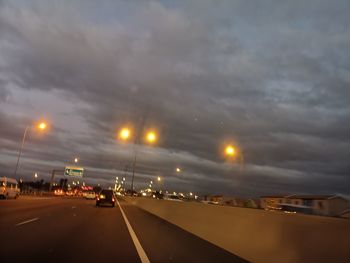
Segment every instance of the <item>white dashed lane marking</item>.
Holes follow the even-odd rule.
[[[19,226],[29,223],[39,220],[38,216],[37,218],[30,219],[19,223],[14,226]]]

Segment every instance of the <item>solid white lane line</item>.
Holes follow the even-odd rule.
[[[17,224],[14,226],[19,226],[25,224],[39,220],[39,218],[32,218],[34,219],[30,219]]]
[[[150,263],[150,261],[147,256],[138,239],[127,218],[117,199],[117,202],[123,217],[127,226],[129,232],[133,241],[137,251],[142,263]]]

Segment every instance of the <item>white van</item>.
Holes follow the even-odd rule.
[[[18,198],[18,197],[20,193],[20,189],[19,189],[17,180],[10,178],[4,177],[0,177],[0,198],[5,198],[3,199],[12,198]]]

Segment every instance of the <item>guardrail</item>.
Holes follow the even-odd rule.
[[[249,261],[258,262],[349,262],[350,256],[350,220],[345,219],[295,214],[288,214],[261,210],[205,204],[190,202],[178,202],[137,197],[125,197],[125,200],[178,226]]]

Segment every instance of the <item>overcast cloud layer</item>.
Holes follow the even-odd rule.
[[[47,181],[52,169],[58,169],[71,162],[73,156],[79,156],[91,183],[112,183],[114,177],[120,175],[126,164],[131,162],[135,148],[129,144],[121,144],[116,139],[117,130],[127,123],[139,128],[143,119],[145,128],[157,127],[160,138],[157,147],[137,146],[137,187],[143,187],[158,174],[164,178],[164,187],[176,190],[251,196],[279,193],[350,193],[350,1],[207,1],[192,1],[72,1],[0,1],[0,175],[11,176],[14,170],[19,143],[25,127],[43,117],[51,122],[49,133],[39,134],[32,130],[25,145],[18,176],[29,179],[36,171]],[[227,163],[220,153],[222,145],[229,142],[238,147],[244,157],[244,168],[239,159]],[[180,175],[175,173],[176,166],[184,170]]]

